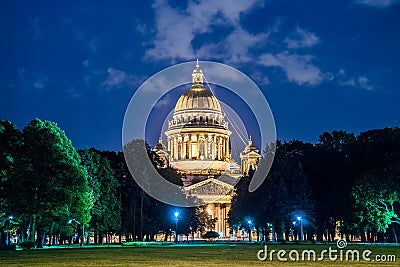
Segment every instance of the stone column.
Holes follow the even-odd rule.
[[[175,135],[174,138],[174,143],[173,147],[174,155],[174,159],[177,160],[178,158],[178,139]]]
[[[208,157],[208,135],[204,135],[205,142],[204,143],[204,159],[206,159],[207,161]]]
[[[170,157],[172,160],[173,156],[173,151],[171,149],[171,140],[172,139],[168,138],[168,146],[167,150],[168,150],[170,154]]]
[[[196,150],[197,154],[196,159],[200,159],[200,145],[199,134],[196,135],[197,141],[196,139],[197,152]]]
[[[222,149],[222,155],[221,159],[224,160],[225,160],[226,156],[225,143],[225,138],[223,137],[221,137],[222,143],[221,141],[222,145],[221,143]]]
[[[222,158],[222,149],[221,142],[221,138],[222,137],[218,136],[218,142],[217,140],[218,146],[218,160],[221,160]]]
[[[227,136],[225,139],[225,156],[228,160],[229,158],[229,140]]]
[[[185,157],[184,158],[185,154],[185,148],[184,135],[181,135],[182,140],[181,145],[181,159],[184,159]]]
[[[212,135],[211,146],[211,159],[214,160],[215,158],[215,135]]]
[[[215,147],[216,153],[215,157],[218,161],[219,157],[219,138],[218,136],[214,137],[216,138],[215,141]]]
[[[216,148],[215,146],[216,152],[216,159],[219,160],[220,153],[219,152],[219,136],[216,136],[216,141],[215,139],[216,144]]]
[[[192,142],[190,133],[188,136],[188,142],[187,140],[188,144],[187,142],[188,146],[188,155],[190,160],[192,157]]]

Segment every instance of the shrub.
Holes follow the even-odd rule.
[[[35,247],[35,243],[33,241],[29,240],[25,241],[23,241],[19,243],[19,245],[23,250],[27,250],[31,249]]]
[[[209,231],[205,233],[202,237],[207,239],[211,239],[218,238],[219,236],[219,234],[217,232],[213,231]]]

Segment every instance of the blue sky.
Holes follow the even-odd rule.
[[[294,139],[315,142],[321,132],[339,129],[357,133],[369,129],[400,125],[400,49],[400,3],[395,0],[317,1],[217,1],[205,0],[189,2],[160,0],[156,1],[0,1],[0,8],[0,97],[0,118],[12,121],[21,129],[35,117],[56,121],[64,129],[77,148],[92,147],[111,150],[121,150],[121,129],[125,110],[131,97],[140,84],[155,73],[173,64],[199,59],[225,63],[238,69],[252,78],[262,90],[274,113],[278,139]]]

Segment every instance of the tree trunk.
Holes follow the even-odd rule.
[[[47,244],[46,239],[46,232],[43,232],[42,230],[42,238],[41,242],[42,246]]]
[[[28,233],[27,240],[35,241],[36,221],[36,215],[32,214],[34,215],[31,215],[30,221],[28,229]]]
[[[131,215],[133,218],[132,236],[132,241],[135,242],[136,240],[136,202],[133,201],[133,197],[131,194]],[[132,202],[133,204],[133,212],[132,209]]]
[[[284,231],[282,227],[280,226],[278,227],[276,227],[277,239],[278,242],[283,242],[284,240]]]
[[[41,227],[37,227],[37,233],[36,246],[37,248],[41,248],[43,247],[42,244],[42,234]]]
[[[140,215],[140,242],[144,241],[143,240],[143,211],[144,197],[144,193],[145,192],[141,191],[141,198]]]
[[[7,238],[5,233],[2,229],[0,232],[0,245],[5,245],[6,243],[6,238]]]
[[[167,229],[165,233],[164,241],[167,242],[168,240],[169,230]]]
[[[48,244],[49,246],[54,245],[54,234],[53,234],[55,226],[55,222],[53,221],[50,229],[49,236],[49,244]]]
[[[87,230],[89,230],[87,234],[86,235],[86,239],[87,237],[86,241],[86,245],[90,245],[90,228]]]
[[[360,230],[361,240],[361,242],[366,242],[365,231],[362,227]]]
[[[395,228],[395,227],[393,224],[392,227],[393,235],[395,243],[398,243],[398,239],[397,234]]]
[[[97,242],[101,245],[103,245],[103,241],[104,237],[102,233],[99,233],[99,242]]]

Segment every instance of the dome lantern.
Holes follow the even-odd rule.
[[[193,69],[192,78],[192,84],[193,86],[198,85],[203,85],[203,75],[204,77],[202,70],[200,69],[198,59],[196,61],[196,66],[194,70]]]

